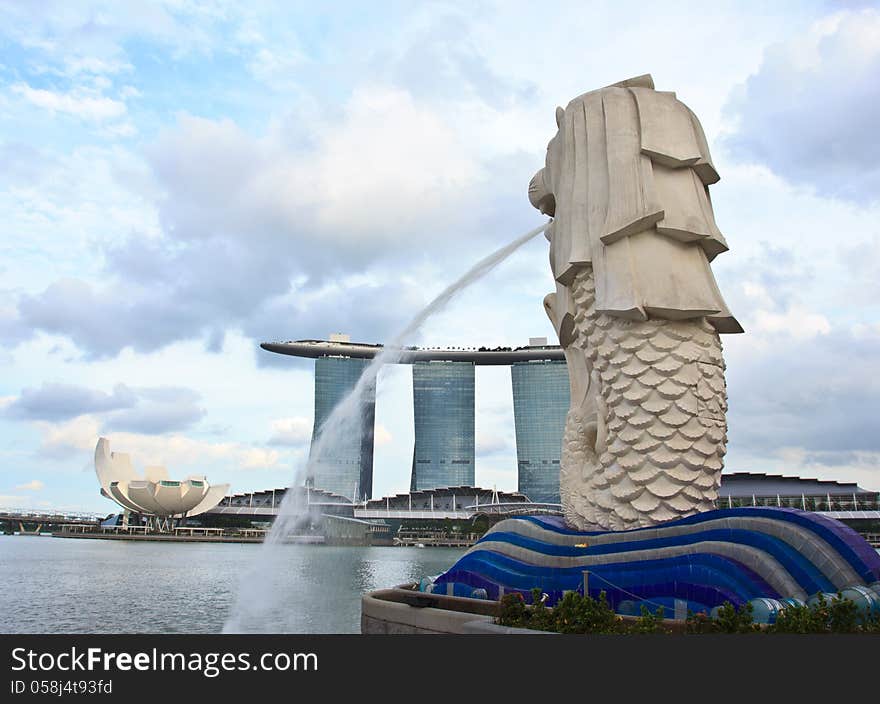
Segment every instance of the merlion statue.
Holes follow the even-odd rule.
[[[550,243],[550,261],[557,288],[543,302],[565,352],[570,377],[571,399],[563,440],[560,477],[561,500],[566,521],[572,528],[619,530],[651,525],[714,508],[726,446],[726,392],[720,334],[743,332],[725,304],[708,263],[728,247],[714,220],[708,186],[719,180],[699,120],[672,92],[655,91],[652,77],[645,75],[581,95],[556,111],[557,133],[548,146],[546,164],[533,178],[528,189],[531,204],[554,219],[546,233]]]

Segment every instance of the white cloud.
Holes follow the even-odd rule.
[[[820,193],[864,203],[877,202],[880,185],[880,145],[874,132],[880,117],[880,13],[875,7],[842,12],[817,20],[809,30],[766,48],[762,66],[735,92],[728,108],[738,126],[725,140],[730,152],[738,158],[766,164],[776,172],[793,183],[810,185]]]
[[[93,359],[116,354],[127,345],[150,351],[179,339],[207,338],[212,351],[220,350],[224,331],[238,325],[250,335],[283,318],[307,329],[331,309],[371,335],[384,334],[402,318],[401,311],[423,302],[424,284],[393,263],[405,257],[417,266],[428,253],[446,251],[445,257],[458,263],[455,242],[497,235],[476,221],[464,227],[482,172],[478,161],[464,149],[442,119],[399,90],[381,88],[356,92],[338,122],[320,124],[308,146],[290,144],[279,130],[255,139],[231,121],[182,116],[174,129],[166,131],[150,151],[156,184],[166,195],[158,201],[162,236],[146,238],[137,232],[121,243],[115,241],[104,249],[106,271],[100,289],[78,277],[54,281],[41,294],[20,296],[13,340],[25,330],[39,329],[67,335]],[[316,305],[303,303],[330,284]],[[431,262],[429,278],[437,277],[437,262]]]
[[[282,48],[271,48],[262,45],[254,54],[248,64],[249,69],[255,78],[278,90],[293,86],[296,82],[295,70],[303,65],[305,57],[296,47],[286,46]]]
[[[731,471],[766,471],[763,463],[771,461],[782,447],[801,448],[813,458],[820,458],[825,465],[840,467],[852,453],[875,453],[880,451],[880,434],[875,410],[880,384],[875,372],[878,349],[877,340],[854,338],[841,326],[835,326],[830,332],[802,340],[784,337],[785,333],[765,334],[756,345],[753,333],[728,337],[724,340],[729,402],[728,422],[729,450],[726,466]]]
[[[239,463],[243,469],[269,469],[278,467],[280,458],[280,454],[278,451],[264,448],[239,448],[233,450],[232,454],[235,461]],[[213,447],[211,451],[216,451]]]
[[[213,34],[223,17],[224,9],[211,10],[204,4],[175,1],[133,4],[122,12],[114,12],[112,7],[99,8],[90,3],[71,3],[64,0],[48,0],[40,3],[0,3],[0,32],[25,47],[38,49],[61,65],[67,64],[84,71],[108,71],[125,70],[126,42],[132,39],[158,45],[165,52],[178,56],[193,51],[207,51],[222,45],[222,37]]]
[[[55,92],[43,89],[35,89],[25,83],[18,83],[12,86],[12,91],[19,95],[32,104],[53,113],[58,112],[75,116],[88,121],[99,122],[120,117],[126,113],[126,107],[124,103],[104,96],[90,94],[80,90],[75,90],[69,93]]]
[[[858,340],[871,340],[880,341],[880,323],[856,323],[851,330],[853,337]],[[2,406],[2,399],[0,399],[0,406]]]
[[[45,486],[44,482],[37,480],[32,480],[32,481],[16,486],[15,489],[19,491],[41,491]]]
[[[756,305],[765,307],[769,307],[773,305],[773,300],[766,286],[760,283],[749,281],[742,282],[742,289],[745,296],[751,300]]]
[[[483,488],[492,489],[496,489],[500,491],[517,491],[517,473],[507,468],[480,465],[476,467],[475,478],[476,484]]]
[[[115,123],[107,125],[101,128],[101,132],[111,137],[132,137],[139,132],[132,122],[126,120],[125,122]]]
[[[416,104],[407,92],[380,86],[366,86],[357,90],[350,101],[344,122],[338,127],[322,130],[319,139],[319,159],[302,176],[315,176],[314,191],[305,193],[320,199],[319,221],[327,227],[355,233],[385,229],[399,236],[423,226],[423,218],[444,217],[443,209],[461,206],[459,199],[482,176],[481,169],[440,115]]]
[[[857,483],[861,488],[871,491],[880,491],[880,474],[877,470],[880,465],[880,452],[872,451],[854,451],[820,452],[812,451],[796,446],[784,446],[775,449],[760,460],[760,471],[791,476],[810,477],[822,480],[840,481]]]
[[[102,75],[98,75],[90,78],[89,82],[97,91],[102,92],[112,87],[113,83],[112,80]]]
[[[172,471],[172,467],[184,467],[201,466],[210,479],[210,466],[217,462],[221,462],[233,469],[273,469],[279,466],[280,455],[279,451],[257,447],[250,447],[237,442],[209,442],[177,434],[169,436],[153,436],[128,433],[111,433],[107,436],[112,448],[131,453],[135,461],[144,465],[151,464],[164,464]],[[89,443],[89,449],[93,449],[93,443]]]
[[[99,245],[107,245],[134,234],[143,240],[159,235],[160,227],[154,200],[158,192],[141,157],[129,151],[107,144],[78,144],[69,152],[54,151],[38,141],[31,143],[11,140],[0,144],[0,160],[4,167],[0,173],[0,211],[5,212],[2,262],[15,258],[16,266],[4,271],[4,286],[21,290],[36,290],[65,275],[90,277],[99,273],[101,264]],[[0,303],[0,319],[4,315]]]
[[[758,333],[783,334],[799,341],[803,341],[819,335],[828,335],[831,331],[831,324],[824,315],[808,311],[798,307],[794,307],[782,313],[777,313],[765,310],[759,310],[754,313],[755,328],[754,332]]]
[[[118,74],[124,72],[132,72],[134,69],[133,65],[127,61],[116,59],[104,59],[92,56],[86,56],[84,57],[69,57],[64,60],[65,68],[65,74],[72,76],[83,74],[93,74],[97,75],[106,74]]]
[[[279,469],[281,456],[277,450],[267,448],[248,446],[238,442],[210,442],[178,434],[162,435],[150,435],[122,432],[105,432],[113,450],[131,454],[135,465],[140,467],[156,464],[167,466],[172,473],[180,472],[182,468],[199,468],[210,476],[210,467],[220,462],[228,469]],[[93,452],[98,438],[102,433],[101,422],[90,416],[81,416],[63,423],[40,422],[36,424],[42,433],[41,451],[47,455],[59,457],[74,456]]]
[[[51,455],[60,454],[69,454],[71,450],[93,450],[101,431],[101,423],[97,418],[87,415],[82,415],[68,421],[53,423],[46,421],[40,421],[36,423],[42,434],[41,451]]]
[[[26,387],[15,401],[6,408],[5,415],[11,419],[54,422],[84,416],[99,418],[106,429],[119,431],[124,430],[150,434],[156,434],[184,430],[198,423],[206,415],[199,394],[191,389],[178,387],[129,387],[124,384],[116,384],[111,394],[84,386],[44,382],[39,388]]]
[[[303,250],[333,250],[335,267],[365,262],[396,246],[413,249],[413,232],[425,231],[425,223],[452,222],[468,199],[468,189],[484,176],[478,162],[440,115],[416,103],[408,93],[388,86],[365,86],[355,90],[339,118],[310,125],[296,125],[300,142],[291,145],[281,128],[291,129],[295,125],[282,125],[262,139],[251,136],[230,120],[215,121],[183,115],[175,128],[166,131],[151,151],[154,168],[169,197],[163,207],[163,217],[183,239],[204,238],[213,232],[257,233],[267,229],[282,233]],[[270,239],[259,235],[265,243],[281,241],[277,234]]]
[[[483,432],[477,433],[475,443],[477,455],[490,455],[505,451],[511,451],[511,439],[508,434]]]
[[[309,442],[311,438],[313,422],[311,418],[302,417],[298,416],[273,420],[271,424],[272,433],[268,443],[272,445],[301,446]]]

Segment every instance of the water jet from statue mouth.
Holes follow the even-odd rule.
[[[480,260],[439,294],[412,319],[372,360],[362,373],[352,390],[337,404],[319,429],[312,443],[308,461],[297,472],[280,506],[279,511],[262,547],[262,554],[257,557],[252,570],[247,570],[241,580],[237,597],[223,630],[224,633],[256,632],[272,632],[272,613],[281,605],[274,602],[281,596],[268,587],[267,571],[272,569],[273,562],[284,558],[272,549],[284,543],[285,539],[298,527],[309,521],[310,508],[302,493],[294,490],[313,478],[315,467],[329,450],[351,435],[360,433],[362,413],[366,391],[374,384],[382,366],[399,362],[406,352],[403,344],[415,335],[429,318],[443,310],[456,295],[486,275],[521,247],[548,228],[553,220],[549,221],[529,231]],[[357,501],[358,487],[353,487],[352,503]]]

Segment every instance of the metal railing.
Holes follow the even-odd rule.
[[[0,517],[35,520],[36,519],[47,522],[70,521],[84,521],[93,522],[103,520],[107,514],[102,514],[90,512],[68,511],[53,509],[48,509],[40,510],[28,508],[16,508],[0,507]]]
[[[844,495],[802,495],[748,496],[719,497],[715,502],[715,507],[720,509],[759,506],[790,508],[819,512],[856,511],[880,511],[880,494]]]

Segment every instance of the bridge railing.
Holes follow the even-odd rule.
[[[828,495],[802,495],[742,496],[719,497],[715,502],[716,508],[736,508],[752,506],[762,506],[799,509],[818,512],[857,511],[875,511],[880,510],[880,494]]]
[[[88,512],[65,511],[49,509],[41,510],[29,508],[0,507],[0,517],[5,517],[18,519],[39,520],[48,522],[69,521],[99,521],[105,518],[107,514],[101,514]]]

